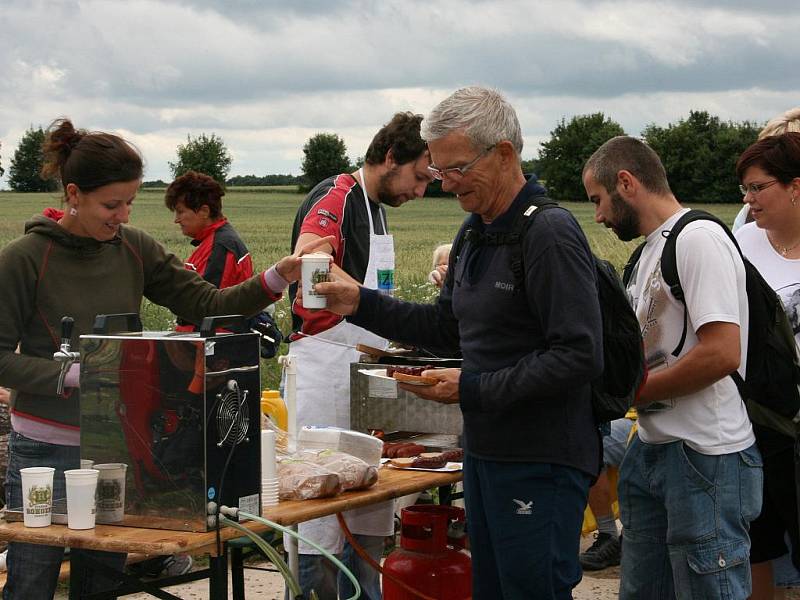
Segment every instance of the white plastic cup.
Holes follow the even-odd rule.
[[[301,268],[302,284],[302,298],[303,306],[308,309],[324,309],[327,305],[327,300],[325,296],[319,295],[314,292],[313,287],[316,283],[328,281],[330,270],[330,265],[331,257],[323,253],[311,253],[301,257],[302,264]]]
[[[20,469],[22,484],[24,515],[24,526],[29,527],[45,527],[50,525],[52,520],[53,482],[55,468],[49,467],[29,467]]]
[[[94,464],[94,461],[89,459],[81,459],[80,464],[81,464],[80,469],[86,470],[87,469],[92,469]]]
[[[271,480],[277,478],[276,457],[276,443],[275,432],[271,430],[261,430],[261,472],[262,480],[267,479]]]
[[[125,500],[126,464],[122,463],[95,464],[93,468],[99,471],[96,496],[96,520],[100,523],[112,523],[122,521],[124,517]]]
[[[95,527],[96,509],[96,490],[98,481],[99,469],[75,469],[65,471],[67,507],[68,529],[91,529]]]

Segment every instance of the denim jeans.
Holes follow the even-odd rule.
[[[751,590],[748,524],[760,514],[763,478],[761,457],[755,445],[741,452],[719,455],[707,455],[696,452],[682,441],[663,444],[646,444],[636,436],[628,449],[620,469],[619,492],[621,518],[624,530],[620,592],[620,600],[656,600],[673,598],[706,600],[747,598]]]
[[[315,591],[320,600],[337,600],[337,567],[326,557],[316,554],[298,554],[298,578],[304,600],[309,599],[311,590]],[[286,590],[286,599],[290,598]],[[342,558],[338,554],[337,558]]]
[[[7,582],[3,591],[3,600],[51,600],[55,594],[64,548],[16,542],[9,544],[7,558]],[[64,470],[80,468],[80,448],[53,444],[32,440],[12,431],[9,437],[9,462],[6,481],[6,500],[8,508],[15,509],[22,506],[22,494],[20,469],[33,466],[48,466],[55,467],[53,491],[53,500],[66,497]],[[72,553],[81,553],[121,571],[125,565],[126,554],[73,549]],[[84,575],[84,593],[106,590],[115,586],[117,582],[88,571]]]
[[[612,466],[619,467],[622,462],[627,448],[629,435],[633,425],[633,421],[626,418],[622,418],[610,422],[609,427],[609,433],[602,436],[603,452],[603,462],[605,467]]]
[[[493,461],[480,459],[466,453],[464,465],[464,481],[465,501],[472,557],[473,600],[572,600],[572,590],[581,580],[581,570],[578,558],[581,527],[588,496],[590,476],[574,468],[546,463]]]
[[[346,600],[354,595],[354,588],[349,580],[332,562],[322,555],[310,554],[299,554],[299,582],[305,599],[309,597],[310,590],[314,590],[320,600]],[[356,554],[349,542],[345,541],[343,552],[337,556],[353,573],[362,588],[360,600],[378,600],[382,599],[379,574]],[[356,540],[377,563],[381,561],[384,537],[353,534]]]
[[[353,573],[362,589],[360,600],[381,600],[382,596],[379,573],[358,555],[349,542],[345,542],[341,560]],[[367,553],[374,561],[380,564],[384,548],[384,536],[378,536],[354,534],[355,540]],[[354,595],[355,590],[350,580],[341,571],[338,575],[338,587],[340,600],[346,600]]]

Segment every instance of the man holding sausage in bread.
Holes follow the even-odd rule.
[[[355,172],[336,175],[316,184],[298,210],[293,227],[292,247],[301,247],[309,241],[332,235],[335,241],[320,250],[332,254],[335,264],[365,287],[391,294],[394,287],[394,243],[387,229],[385,205],[396,207],[424,194],[432,176],[428,170],[429,160],[426,146],[420,135],[421,114],[398,113],[378,131],[366,152],[364,165]],[[291,290],[294,334],[290,337],[291,351],[297,358],[297,426],[318,425],[350,428],[350,400],[349,379],[350,363],[359,361],[360,353],[353,349],[358,343],[384,349],[386,340],[344,321],[340,316],[324,310],[310,310],[302,306],[302,297],[293,286]],[[335,554],[343,552],[343,562],[352,569],[362,587],[364,600],[381,600],[379,575],[355,555],[349,543],[345,543],[337,521],[334,516],[300,524],[300,532]],[[348,578],[336,576],[335,567],[312,548],[300,543],[300,583],[305,595],[313,588],[321,600],[336,599],[350,597],[353,592]],[[378,562],[382,556],[384,538],[394,533],[394,502],[345,512],[346,520],[357,541]]]
[[[589,486],[600,467],[600,438],[591,409],[590,384],[603,370],[601,319],[594,262],[586,238],[571,213],[557,207],[543,212],[531,222],[521,244],[523,285],[516,285],[511,246],[496,244],[535,197],[546,193],[538,183],[525,180],[521,167],[522,136],[515,110],[497,91],[478,87],[460,89],[435,107],[423,122],[422,137],[428,142],[433,176],[442,181],[443,190],[455,193],[462,208],[470,214],[456,236],[444,286],[436,304],[426,305],[402,302],[334,276],[334,282],[316,284],[315,291],[327,295],[329,309],[347,316],[347,321],[382,336],[414,345],[462,348],[463,368],[424,371],[438,382],[428,387],[400,385],[424,398],[445,403],[459,403],[464,417],[464,488],[473,565],[473,596],[475,600],[571,599],[571,589],[580,581],[579,538]]]

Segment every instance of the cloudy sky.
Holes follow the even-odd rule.
[[[81,128],[116,131],[139,146],[147,161],[146,179],[170,179],[167,163],[188,134],[215,133],[224,139],[234,158],[231,174],[300,173],[303,143],[316,132],[335,132],[345,139],[350,157],[361,156],[376,129],[400,109],[424,113],[458,87],[471,84],[491,85],[505,92],[518,111],[525,138],[524,158],[531,158],[561,118],[601,111],[635,135],[651,121],[663,125],[688,115],[689,109],[704,109],[725,119],[763,121],[800,103],[800,3],[796,0],[619,1],[563,0],[391,0],[373,1],[307,0],[125,0],[0,0],[0,164],[6,168],[23,131],[66,114]]]

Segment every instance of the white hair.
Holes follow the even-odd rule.
[[[510,141],[519,156],[522,151],[523,143],[520,125],[515,110],[497,90],[475,86],[460,89],[438,104],[422,122],[421,136],[427,142],[442,138],[454,132],[463,132],[477,150],[482,150],[505,140]]]

